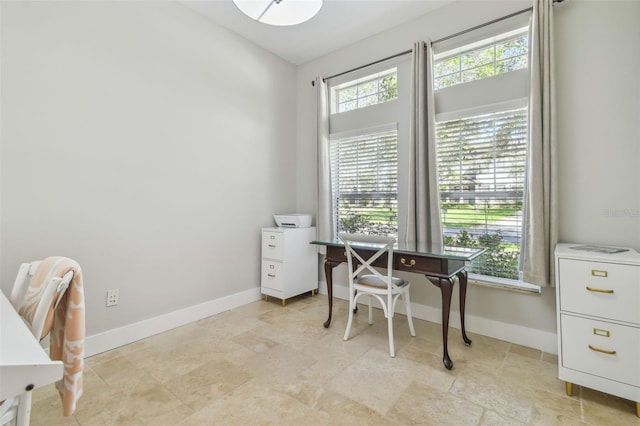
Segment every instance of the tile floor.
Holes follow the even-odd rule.
[[[557,357],[529,348],[470,333],[473,343],[470,347],[463,345],[458,329],[450,328],[450,353],[456,367],[448,372],[441,363],[441,327],[437,324],[415,319],[417,337],[410,338],[405,316],[395,317],[396,358],[389,357],[385,320],[379,310],[375,310],[374,325],[367,325],[366,307],[355,317],[351,340],[344,342],[342,338],[346,324],[347,302],[335,300],[333,325],[328,330],[321,327],[327,312],[325,295],[292,298],[283,309],[278,300],[260,301],[88,358],[85,373],[85,392],[73,417],[62,418],[59,399],[52,386],[37,390],[34,395],[32,425],[358,425],[640,425],[640,420],[635,414],[635,403],[577,386],[573,397],[566,396],[564,383],[557,379]]]

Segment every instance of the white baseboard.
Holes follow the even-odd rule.
[[[262,295],[259,287],[165,314],[135,323],[86,337],[85,342],[85,356],[89,357],[181,326],[261,299]],[[548,353],[557,354],[557,338],[556,334],[526,327],[502,322],[472,315],[466,315],[466,327],[467,331],[506,341],[512,343],[534,348]],[[414,317],[436,323],[441,324],[441,309],[426,305],[412,303],[412,312]],[[334,286],[334,297],[344,300],[348,299],[347,288],[343,286]],[[452,310],[450,316],[450,326],[460,329],[459,312]],[[326,282],[320,281],[319,286],[319,294],[327,295]],[[403,307],[399,304],[398,312],[403,313]]]
[[[238,293],[175,311],[135,323],[86,337],[85,342],[85,356],[87,357],[119,347],[181,326],[261,299],[260,287],[257,287]]]
[[[498,321],[482,317],[466,314],[465,323],[467,331],[528,347],[537,349],[550,354],[557,354],[557,334],[523,326]],[[412,303],[412,317],[440,324],[442,323],[442,316],[441,309],[427,305]],[[348,289],[344,286],[334,286],[333,297],[348,301]],[[452,309],[450,315],[449,323],[451,327],[461,329],[459,312]],[[327,295],[326,282],[322,281],[319,284],[319,293]],[[404,308],[400,303],[397,307],[397,312],[404,313]]]

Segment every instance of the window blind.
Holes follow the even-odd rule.
[[[397,183],[398,167],[397,144],[397,129],[340,138],[331,140],[331,163],[336,233],[345,232],[397,236]]]
[[[519,280],[518,263],[520,249],[527,138],[527,107],[470,117],[441,122],[437,126],[439,179],[443,227],[447,243],[455,245],[480,245],[489,249],[487,253],[472,264],[468,271],[486,275]]]

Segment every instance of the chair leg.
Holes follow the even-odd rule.
[[[349,302],[349,312],[347,325],[343,339],[343,340],[347,341],[349,337],[352,324],[355,305],[354,295],[352,291],[350,289]]]
[[[415,337],[416,335],[414,326],[412,318],[411,305],[409,296],[408,292],[403,294],[403,297],[405,301],[406,307],[407,318],[409,326],[411,336]]]
[[[391,357],[395,357],[395,349],[393,331],[393,316],[390,311],[388,317],[388,333],[389,343],[390,355]]]
[[[373,320],[372,305],[372,297],[370,294],[368,297],[369,308],[368,319],[368,324],[371,325],[373,324]]]

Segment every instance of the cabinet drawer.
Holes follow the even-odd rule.
[[[640,386],[640,336],[640,329],[635,327],[621,325],[563,314],[560,318],[561,322],[562,343],[562,366],[568,368],[635,386]],[[600,351],[607,351],[616,353],[605,353]]]
[[[278,232],[262,231],[262,257],[265,258],[279,260],[283,260],[284,252],[284,240],[283,233]]]
[[[638,324],[640,324],[640,311],[638,307],[640,300],[640,266],[627,265],[566,259],[559,259],[560,293],[560,309],[564,312],[568,311]]]
[[[261,286],[280,291],[284,291],[284,279],[282,267],[282,263],[263,260],[262,263],[262,271]]]

